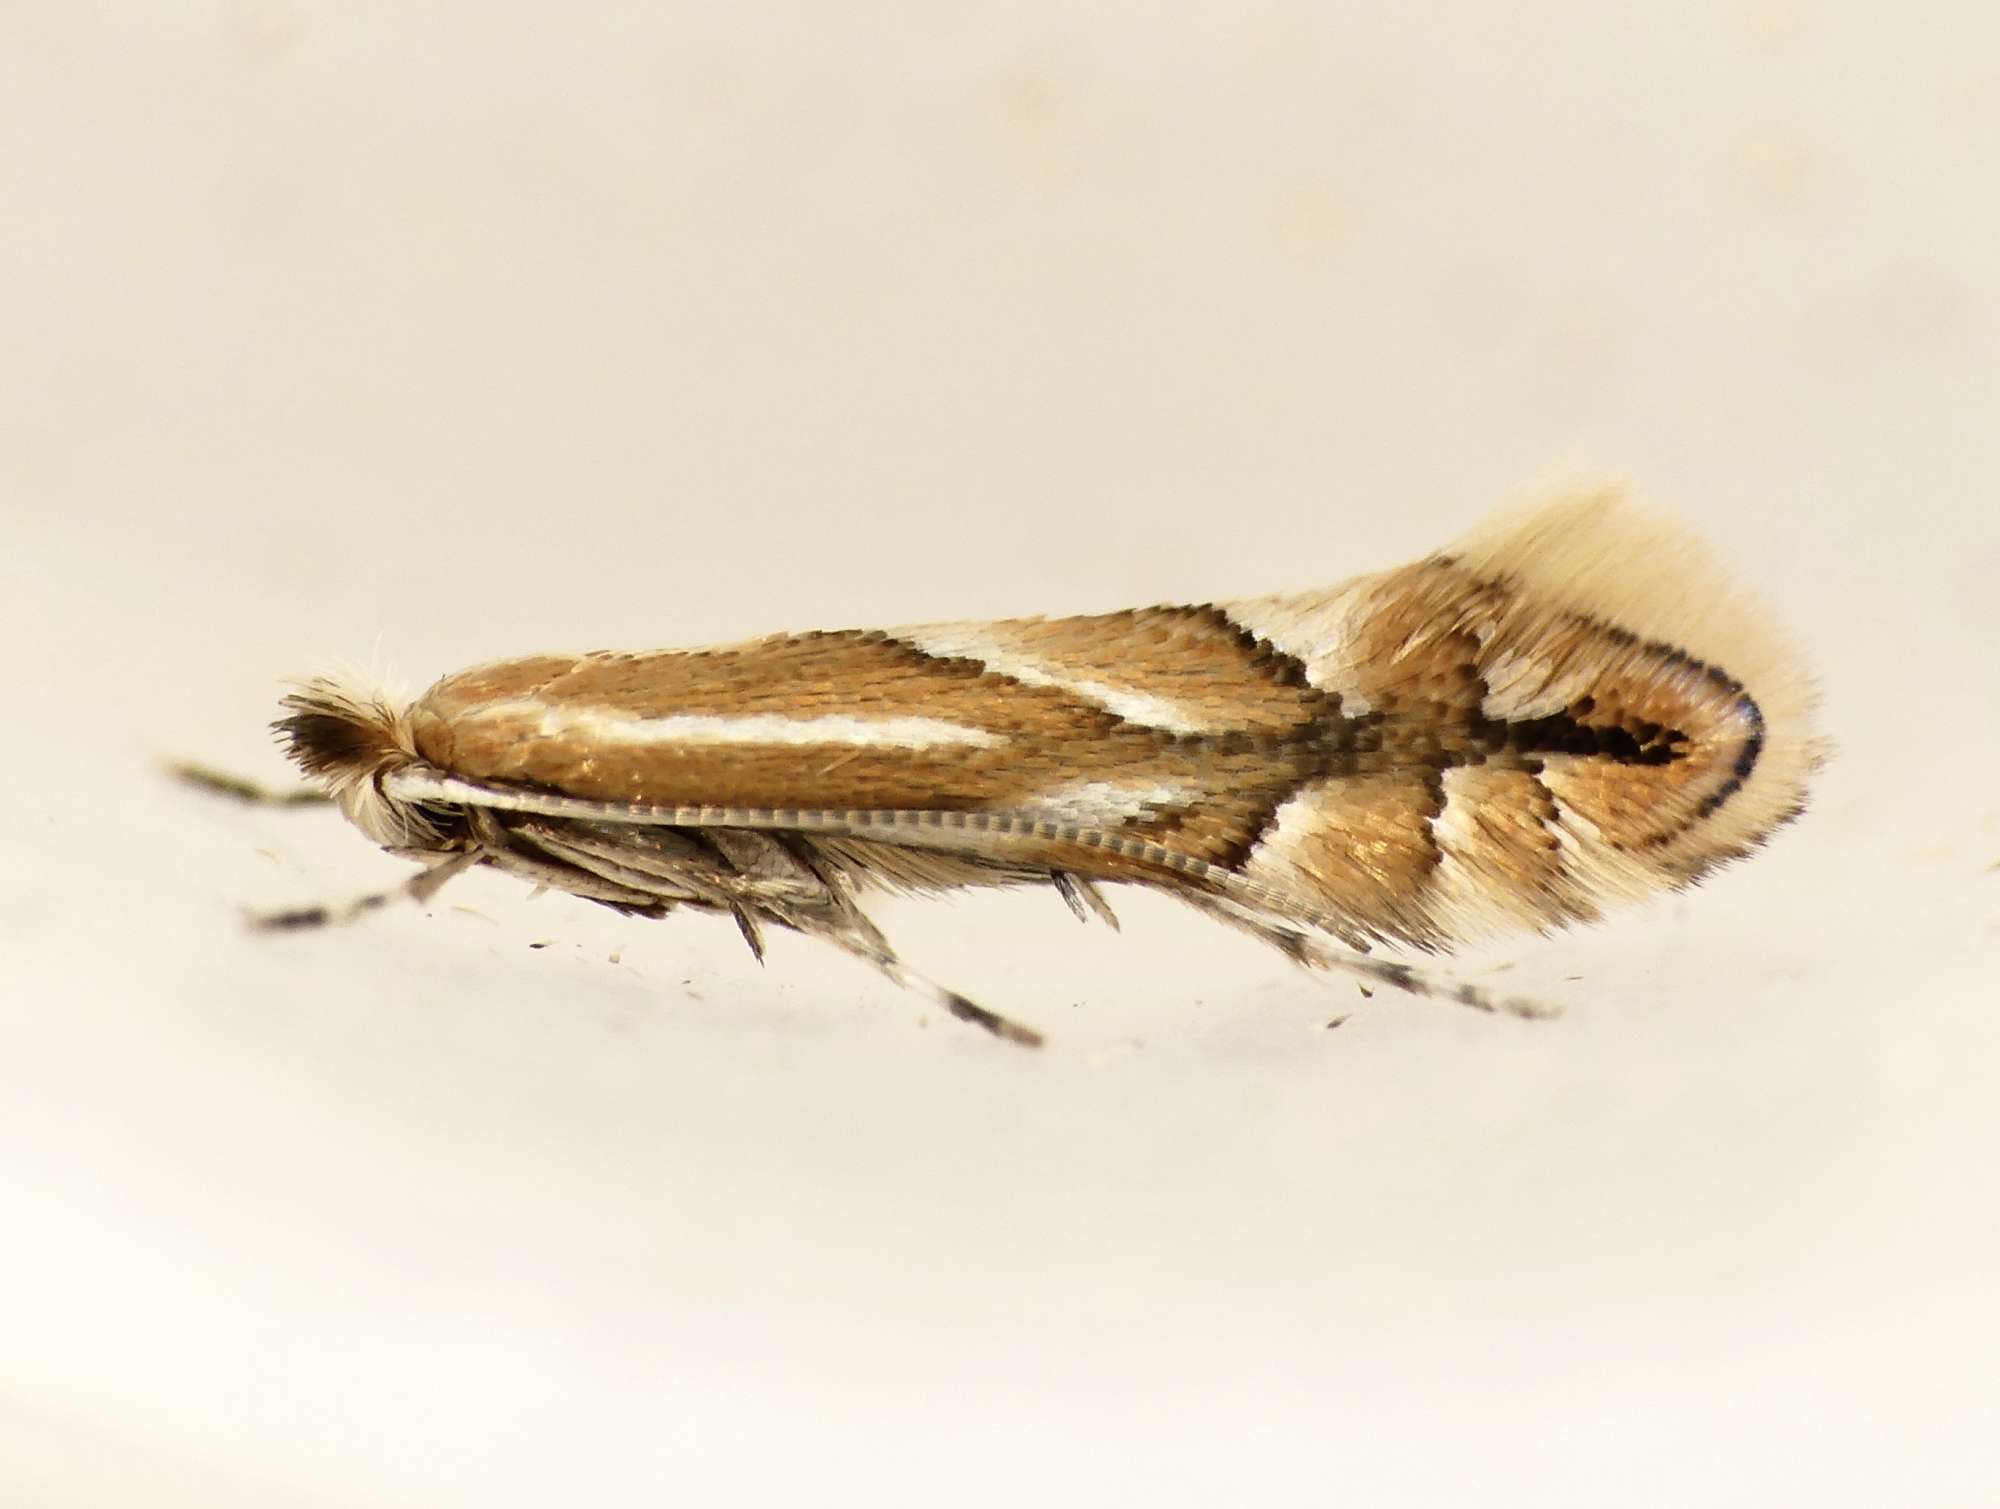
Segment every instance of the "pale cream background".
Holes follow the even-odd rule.
[[[39,3],[0,10],[0,567],[9,809],[0,908],[0,1496],[11,1504],[386,1506],[713,1503],[1967,1504],[1993,1501],[2000,844],[1995,388],[2000,339],[2000,30],[1990,4],[1163,5]],[[1696,523],[1811,646],[1841,750],[1808,821],[1705,890],[1588,933],[1467,958],[1574,1009],[1535,1028],[1314,980],[1163,902],[1124,899],[1125,936],[1077,927],[1048,895],[880,908],[912,960],[1052,1032],[1036,1058],[937,1020],[854,965],[788,940],[760,972],[720,924],[640,925],[487,877],[339,935],[251,938],[237,908],[357,892],[403,872],[324,814],[236,811],[163,784],[148,761],[181,753],[281,779],[264,731],[280,678],[345,658],[430,676],[507,652],[723,640],[769,629],[1101,608],[1311,585],[1420,553],[1556,468],[1613,469]]]

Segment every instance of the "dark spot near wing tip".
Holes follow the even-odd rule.
[[[1667,765],[1683,757],[1686,732],[1649,723],[1595,724],[1579,720],[1596,707],[1586,696],[1564,712],[1544,717],[1489,724],[1474,729],[1488,748],[1511,746],[1517,755],[1555,754],[1608,759],[1620,764],[1647,766]]]

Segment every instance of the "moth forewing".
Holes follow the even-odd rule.
[[[1810,686],[1795,657],[1680,531],[1597,494],[1491,524],[1455,550],[1315,593],[1077,617],[782,635],[719,648],[507,660],[445,678],[409,705],[322,679],[290,695],[278,727],[300,767],[326,785],[355,824],[392,851],[458,855],[620,909],[656,916],[678,907],[730,913],[754,948],[768,924],[826,940],[987,1028],[1025,1042],[1035,1036],[908,970],[856,904],[868,890],[939,892],[984,885],[1049,884],[1080,916],[1109,914],[1098,885],[1161,889],[1310,963],[1488,1008],[1524,1008],[1365,954],[1378,942],[1434,951],[1495,931],[1541,930],[1594,917],[1606,905],[1683,885],[1750,850],[1799,810],[1817,755]]]

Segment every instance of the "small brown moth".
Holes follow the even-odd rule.
[[[451,675],[407,705],[333,678],[304,682],[275,726],[291,756],[371,839],[427,867],[404,888],[419,898],[476,864],[640,916],[687,908],[731,914],[758,956],[767,923],[825,939],[991,1032],[1027,1044],[1039,1036],[907,968],[856,903],[867,890],[933,893],[980,885],[1050,885],[1080,918],[1113,919],[1100,885],[1147,885],[1266,940],[1295,960],[1487,1009],[1536,1010],[1364,954],[1376,942],[1433,952],[1496,930],[1541,930],[1596,917],[1604,905],[1683,886],[1754,848],[1798,812],[1817,757],[1810,684],[1793,653],[1680,530],[1596,493],[1496,520],[1449,552],[1320,591],[1086,616],[793,634],[711,649],[531,656]],[[317,909],[267,919],[277,927],[331,920]]]

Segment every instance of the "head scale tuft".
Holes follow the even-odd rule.
[[[324,782],[347,816],[376,842],[388,848],[436,847],[440,829],[408,804],[391,800],[382,790],[380,778],[390,770],[419,761],[406,708],[377,693],[365,693],[326,677],[308,680],[281,701],[287,715],[271,725],[288,755],[308,777]]]

